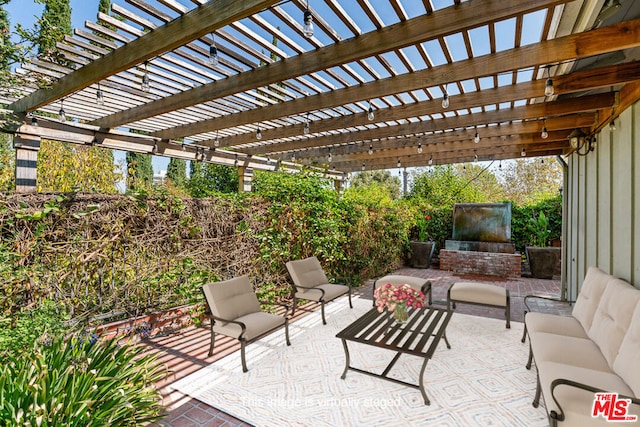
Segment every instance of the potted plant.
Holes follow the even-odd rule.
[[[420,215],[417,219],[416,224],[418,239],[417,241],[410,241],[410,265],[414,268],[430,268],[432,258],[435,248],[435,242],[427,240],[429,236],[428,231],[428,221],[432,218],[428,215]]]
[[[530,241],[533,245],[526,247],[527,258],[529,262],[531,273],[534,278],[548,279],[552,279],[560,256],[560,248],[548,246],[550,233],[548,217],[541,211],[537,218],[535,217],[531,218],[529,224],[529,229],[531,233]]]

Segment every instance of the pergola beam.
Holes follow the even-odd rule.
[[[91,123],[105,127],[115,127],[211,100],[211,94],[216,93],[216,99],[254,88],[261,87],[375,55],[381,52],[394,50],[434,38],[455,33],[486,24],[495,20],[504,19],[524,13],[567,2],[569,0],[532,0],[525,2],[505,2],[501,0],[482,0],[482,8],[478,7],[480,0],[473,0],[460,5],[443,9],[435,13],[418,17],[321,48],[250,71],[241,73],[219,81],[207,84],[149,103],[142,107],[119,112],[102,118]],[[224,3],[244,4],[244,2],[228,0]],[[176,21],[171,21],[165,27],[170,25]],[[209,31],[215,27],[210,26]],[[277,2],[273,0],[267,3]]]
[[[350,103],[403,92],[486,76],[496,75],[505,72],[567,61],[634,47],[640,46],[640,20],[634,20],[581,33],[544,41],[531,45],[446,64],[424,70],[379,80],[364,84],[327,92],[278,104],[171,128],[153,134],[162,138],[176,138],[190,136],[236,126],[270,120],[324,108],[334,107]],[[242,75],[262,72],[266,74],[271,66],[285,65],[287,61],[280,62]],[[305,58],[306,54],[296,58]]]
[[[216,29],[221,28],[243,18],[253,14],[278,2],[278,0],[215,0],[204,4],[181,16],[161,27],[142,36],[75,71],[71,72],[54,83],[50,88],[40,89],[10,105],[9,109],[18,112],[25,112],[34,110],[55,100],[70,94],[86,87],[109,76],[128,69],[144,61],[181,46]]]

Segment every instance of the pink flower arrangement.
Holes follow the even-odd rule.
[[[374,293],[375,302],[378,312],[382,312],[385,308],[390,312],[394,312],[399,305],[416,309],[421,308],[425,306],[425,295],[420,291],[415,290],[407,284],[397,285],[393,285],[388,283],[377,288]]]

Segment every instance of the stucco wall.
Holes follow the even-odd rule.
[[[565,218],[568,222],[568,229],[564,241],[567,250],[565,267],[569,297],[574,298],[589,266],[594,265],[609,273],[640,287],[640,208],[637,195],[640,190],[640,169],[634,166],[640,163],[640,101],[623,112],[616,122],[616,130],[612,131],[606,126],[597,137],[597,149],[586,156],[580,157],[574,154],[567,159],[568,167],[565,185],[565,194],[568,204]]]

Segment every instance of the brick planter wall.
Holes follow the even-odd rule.
[[[515,278],[521,277],[521,256],[519,253],[511,254],[487,252],[459,251],[442,249],[440,252],[440,269],[457,273],[470,274],[481,274],[495,276]]]

